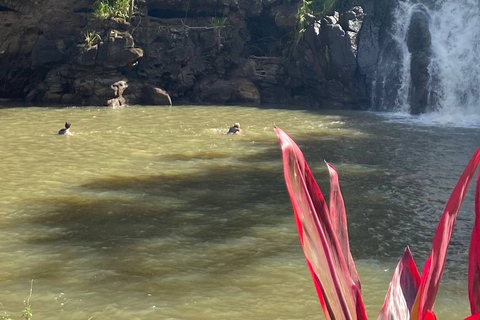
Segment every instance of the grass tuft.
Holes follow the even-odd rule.
[[[94,15],[95,17],[102,20],[110,17],[128,19],[132,13],[133,0],[96,0],[94,4],[93,3]]]
[[[94,31],[88,31],[84,33],[84,35],[85,43],[87,48],[90,48],[101,40],[101,38],[98,32]]]

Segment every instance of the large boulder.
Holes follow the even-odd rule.
[[[417,5],[414,8],[407,34],[407,43],[409,51],[411,54],[411,63],[410,67],[411,73],[411,79],[409,96],[409,100],[412,114],[418,114],[425,113],[428,108],[429,87],[430,77],[429,67],[432,55],[431,40],[431,36],[429,28],[430,17],[426,8],[422,5]]]
[[[361,77],[361,81],[365,83],[367,92],[366,91],[367,96],[371,96],[373,90],[372,86],[375,80],[377,67],[380,51],[380,43],[379,38],[381,25],[377,21],[368,16],[367,16],[364,21],[358,35],[357,58],[358,72]]]
[[[342,16],[332,16],[322,21],[322,30],[327,52],[329,59],[330,78],[338,77],[340,81],[346,85],[354,82],[357,65],[357,36],[363,21],[363,11],[361,7],[354,7]]]
[[[276,25],[281,28],[293,28],[297,25],[298,17],[297,19],[298,11],[298,4],[291,3],[291,4],[282,5],[274,7],[270,10],[270,15],[272,15],[274,19]]]
[[[149,85],[143,85],[143,91],[142,89],[144,101],[146,104],[153,105],[167,105],[171,106],[172,105],[172,101],[168,93],[164,90],[160,88]]]
[[[126,101],[123,95],[125,90],[128,88],[128,79],[121,75],[108,76],[102,75],[82,74],[84,75],[78,75],[72,85],[73,92],[76,101],[80,101],[81,104],[86,105],[114,106],[116,107],[125,105]]]
[[[209,78],[203,80],[199,83],[197,88],[199,95],[199,99],[202,101],[211,101],[217,103],[260,103],[260,94],[257,88],[253,83],[246,79],[235,79],[231,80],[215,79],[207,79]]]
[[[107,68],[115,69],[128,67],[143,57],[143,50],[139,48],[135,48],[133,38],[129,32],[112,29],[110,29],[107,34],[107,41],[100,43],[96,60],[96,63]]]
[[[116,82],[111,85],[111,88],[114,92],[115,98],[113,98],[107,101],[107,105],[112,107],[114,108],[118,108],[126,105],[126,100],[124,96],[123,95],[124,91],[128,88],[128,85],[126,81],[122,80]]]
[[[97,44],[90,46],[83,44],[79,44],[81,45],[77,45],[75,51],[77,52],[73,55],[74,57],[74,61],[79,65],[84,67],[88,67],[95,66],[98,53],[99,49],[99,44]]]
[[[65,59],[66,47],[64,41],[61,39],[56,40],[54,39],[48,39],[43,35],[39,37],[39,38],[32,52],[32,67],[38,67],[47,64],[51,64],[60,62]]]

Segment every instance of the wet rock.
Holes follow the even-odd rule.
[[[422,5],[415,6],[415,11],[412,15],[407,34],[407,43],[409,51],[411,54],[411,63],[410,67],[411,73],[411,82],[409,96],[411,110],[411,114],[417,114],[426,113],[428,106],[429,86],[430,76],[429,67],[432,54],[431,43],[431,36],[429,28],[430,17],[426,8]]]
[[[147,104],[152,105],[172,105],[172,102],[170,97],[168,93],[164,90],[160,88],[148,85],[144,85],[143,91],[145,96],[146,102]]]
[[[359,6],[355,6],[341,15],[339,21],[339,22],[342,26],[344,30],[351,31],[355,33],[358,33],[361,29],[364,18],[364,13],[363,8]]]
[[[239,102],[256,103],[256,104],[260,103],[260,94],[257,88],[253,83],[246,79],[239,79],[235,81],[237,86],[236,91],[233,95],[233,102]]]
[[[80,65],[85,67],[94,66],[96,63],[96,61],[98,53],[98,44],[96,44],[92,46],[87,46],[84,44],[77,46],[76,53],[74,54],[75,58],[75,62]]]
[[[341,81],[345,83],[354,81],[355,75],[355,71],[357,67],[356,56],[356,33],[349,31],[346,32],[339,23],[332,24],[328,23],[324,20],[322,24],[322,31],[324,40],[326,45],[325,49],[330,61],[330,71],[329,78],[339,77]]]
[[[372,89],[372,84],[375,80],[375,75],[377,68],[377,62],[379,58],[380,50],[380,44],[379,40],[380,34],[380,25],[368,16],[363,23],[360,31],[358,35],[358,40],[357,61],[359,74],[362,76],[361,81],[366,85],[367,96],[371,96],[373,88]]]
[[[231,80],[215,79],[204,79],[198,86],[198,90],[200,95],[200,99],[204,101],[213,101],[217,103],[235,103],[239,102],[252,103],[260,103],[260,95],[258,89],[253,83],[246,79],[235,79]]]
[[[73,85],[74,91],[77,94],[83,96],[89,96],[93,95],[94,92],[95,80],[93,79],[77,78],[79,79],[76,79]]]
[[[80,101],[79,100],[77,96],[74,94],[64,94],[63,96],[62,94],[61,101],[59,101],[63,104],[68,104],[66,105],[75,104]]]
[[[113,69],[124,68],[130,66],[139,59],[143,57],[143,50],[139,48],[135,48],[133,38],[130,33],[112,29],[110,29],[107,36],[107,41],[100,43],[96,60],[96,64]]]
[[[65,55],[65,48],[64,44],[62,40],[58,40],[48,39],[44,36],[40,36],[32,52],[32,66],[36,67],[41,66],[46,64],[50,64],[57,63],[63,60]]]
[[[113,90],[115,97],[107,101],[107,105],[116,108],[121,107],[126,105],[126,100],[123,96],[124,91],[128,88],[128,84],[125,80],[121,80],[114,83],[109,87]]]
[[[114,76],[109,78],[105,77],[98,77],[94,80],[93,93],[94,96],[104,99],[106,102],[110,99],[119,97],[119,93],[123,94],[124,86],[126,88],[128,80],[121,76]]]
[[[292,28],[296,26],[297,22],[298,4],[292,4],[288,5],[282,5],[272,8],[270,13],[274,18],[275,23],[278,27],[283,28]]]
[[[47,92],[46,92],[42,98],[42,102],[48,103],[52,103],[56,104],[61,102],[62,96],[63,95],[59,93]]]

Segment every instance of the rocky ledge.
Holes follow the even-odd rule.
[[[75,105],[102,105],[121,106],[127,104],[167,105],[173,103],[206,103],[227,104],[231,103],[304,104],[312,107],[360,109],[368,105],[372,81],[379,49],[379,36],[383,22],[377,18],[380,5],[375,6],[376,0],[350,1],[348,10],[317,20],[312,16],[305,31],[299,36],[297,24],[297,15],[301,0],[206,0],[199,4],[195,1],[183,0],[136,0],[137,12],[129,19],[96,19],[93,14],[93,0],[0,0],[0,99],[23,99],[29,103],[49,103]]]

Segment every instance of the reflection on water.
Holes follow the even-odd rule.
[[[339,113],[239,107],[180,107],[134,107],[117,110],[102,108],[48,108],[0,109],[0,151],[0,229],[0,301],[10,313],[20,312],[30,289],[30,280],[34,279],[32,306],[36,317],[46,319],[199,319],[320,319],[321,311],[298,241],[290,205],[283,179],[280,149],[272,128],[276,124],[290,134],[300,145],[324,192],[328,192],[324,159],[335,165],[339,172],[348,213],[352,252],[357,261],[369,316],[375,318],[382,304],[395,264],[406,246],[410,245],[418,264],[422,266],[429,251],[434,229],[450,192],[468,160],[480,143],[478,129],[454,129],[392,123],[372,113]],[[472,223],[473,198],[471,192],[458,221],[450,250],[446,273],[436,308],[439,319],[458,319],[468,314],[465,277],[469,235]],[[244,131],[242,137],[224,134],[234,122],[240,122]],[[73,137],[56,136],[65,121],[72,122]]]

